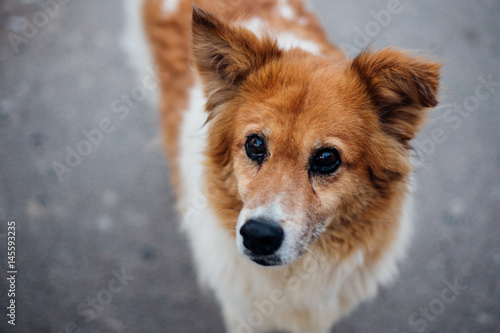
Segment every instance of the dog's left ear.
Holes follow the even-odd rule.
[[[231,98],[238,86],[248,75],[273,59],[280,57],[281,52],[277,45],[276,40],[265,36],[261,39],[257,38],[254,34],[245,28],[231,26],[223,22],[213,15],[194,5],[192,20],[192,52],[196,68],[204,84],[205,92],[208,97],[207,109],[210,110]]]
[[[409,142],[415,135],[424,118],[425,109],[438,105],[437,98],[441,64],[426,59],[422,57],[412,57],[404,52],[387,48],[377,52],[366,50],[356,57],[352,62],[350,68],[356,72],[364,85],[372,103],[375,108],[382,126],[385,131],[407,147]]]

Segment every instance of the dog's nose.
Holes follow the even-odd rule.
[[[283,230],[276,222],[263,220],[250,219],[240,228],[240,233],[243,238],[243,245],[255,255],[269,255],[275,253],[281,245],[284,235]]]

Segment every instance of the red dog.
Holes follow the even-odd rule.
[[[324,332],[361,302],[375,295],[378,287],[390,281],[396,273],[396,262],[402,258],[411,230],[407,204],[408,178],[412,169],[408,157],[411,140],[421,125],[426,109],[437,104],[440,64],[389,48],[378,52],[366,51],[350,60],[328,41],[315,16],[298,1],[195,1],[173,0],[147,0],[144,9],[144,20],[154,57],[161,74],[161,112],[167,150],[185,221],[183,225],[188,235],[201,281],[212,289],[220,302],[228,332],[264,332],[276,330],[291,332]]]

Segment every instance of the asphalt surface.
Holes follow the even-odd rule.
[[[128,28],[123,2],[94,0],[74,1],[44,9],[34,0],[1,0],[0,5],[0,297],[0,332],[224,332],[219,310],[210,293],[202,292],[197,285],[185,237],[179,232],[172,188],[168,180],[168,166],[162,146],[154,90],[143,88],[148,71],[139,72],[132,66],[134,55],[123,36]],[[500,141],[500,1],[399,1],[325,1],[312,2],[332,39],[353,55],[368,43],[378,48],[388,45],[429,52],[444,62],[440,105],[414,143],[417,154],[416,228],[409,256],[401,265],[401,275],[391,288],[383,289],[374,301],[364,304],[334,327],[334,332],[500,332],[500,152],[498,148]],[[10,278],[6,245],[9,220],[16,224],[15,282],[15,326],[8,324]],[[111,112],[115,104],[128,105],[119,113]]]

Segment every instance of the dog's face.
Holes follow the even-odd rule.
[[[225,214],[225,226],[235,234],[238,251],[257,263],[266,266],[292,263],[303,255],[319,236],[329,248],[349,251],[354,246],[376,242],[376,234],[382,234],[387,225],[374,223],[375,213],[401,192],[401,186],[410,171],[407,155],[408,144],[420,125],[424,109],[435,105],[438,86],[439,65],[389,49],[377,53],[365,52],[353,60],[335,61],[326,57],[316,56],[297,49],[282,52],[271,38],[258,39],[247,30],[228,26],[205,12],[195,8],[193,19],[193,55],[208,98],[207,109],[210,114],[207,155],[208,181],[212,186],[210,197],[215,210],[238,209],[238,215]]]

